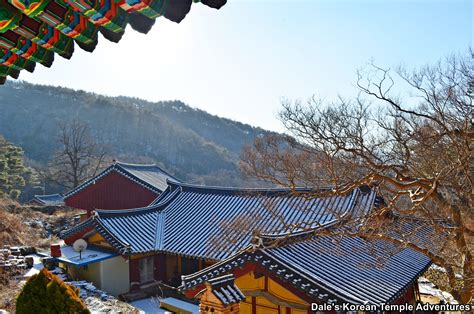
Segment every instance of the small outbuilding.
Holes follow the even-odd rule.
[[[27,202],[28,205],[37,206],[61,206],[65,205],[64,200],[64,196],[61,194],[49,194],[47,195],[35,195],[31,200]]]

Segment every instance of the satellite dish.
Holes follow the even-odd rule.
[[[73,248],[75,251],[80,253],[80,259],[82,258],[81,255],[82,251],[84,251],[87,247],[88,244],[87,243],[84,239],[77,239],[73,244]]]

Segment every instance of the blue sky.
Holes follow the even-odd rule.
[[[339,94],[348,97],[355,95],[356,70],[372,59],[380,66],[395,67],[401,64],[411,68],[434,62],[449,54],[467,52],[472,43],[473,33],[473,1],[457,0],[343,0],[228,0],[228,4],[218,11],[196,4],[183,22],[177,25],[161,17],[147,36],[139,34],[128,27],[120,44],[111,43],[102,38],[93,54],[77,49],[71,60],[67,61],[57,56],[54,65],[49,69],[39,66],[33,74],[22,72],[21,78],[29,82],[63,86],[105,94],[134,96],[154,101],[176,99],[214,114],[274,130],[282,130],[276,117],[282,98],[306,99],[314,94],[330,100]]]

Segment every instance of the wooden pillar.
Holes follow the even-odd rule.
[[[131,291],[135,291],[139,289],[140,282],[139,263],[139,259],[130,259],[129,262],[129,269],[130,285],[130,289]]]
[[[164,254],[160,253],[160,254],[155,256],[154,262],[155,266],[155,280],[160,281],[166,282],[167,278],[166,273],[166,258]]]

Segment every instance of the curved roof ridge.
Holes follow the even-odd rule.
[[[156,163],[149,164],[133,163],[123,162],[116,160],[115,159],[114,164],[121,166],[122,165],[126,166],[143,167],[157,167],[161,169]]]
[[[315,190],[308,187],[298,187],[293,189],[289,188],[259,188],[237,187],[233,187],[213,186],[203,185],[173,181],[168,179],[167,182],[169,186],[180,187],[185,191],[190,190],[201,191],[205,192],[206,191],[220,192],[225,193],[225,192],[236,193],[246,193],[244,192],[252,193],[250,192],[259,193],[257,192],[266,193],[290,193],[295,191],[298,192],[310,192]],[[323,190],[330,189],[330,187],[324,187],[319,190]]]
[[[338,219],[333,219],[333,220],[305,230],[293,231],[284,232],[280,233],[263,233],[257,236],[263,240],[291,240],[296,239],[300,237],[304,237],[300,240],[305,240],[304,236],[308,236],[319,230],[323,230],[332,226],[341,221]],[[349,210],[348,210],[341,214],[341,218],[344,218],[348,214]]]
[[[63,194],[61,193],[54,193],[50,194],[35,194],[34,197],[42,197],[57,196],[63,196]]]
[[[156,205],[129,209],[116,209],[112,210],[102,209],[95,209],[95,215],[99,217],[104,216],[113,216],[124,215],[135,214],[139,214],[155,210],[157,210],[159,206],[158,207],[159,204]]]

